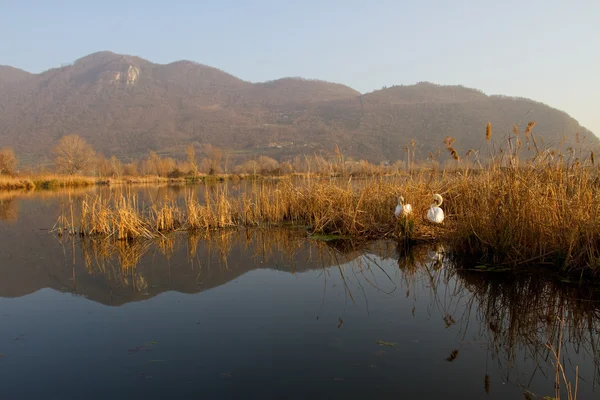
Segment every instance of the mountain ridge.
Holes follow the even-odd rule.
[[[217,68],[187,60],[158,65],[140,57],[101,51],[80,58],[71,64],[34,74],[12,67],[0,67],[0,146],[11,146],[26,159],[33,158],[50,162],[51,156],[48,151],[62,135],[78,133],[105,155],[115,155],[123,159],[142,156],[152,149],[181,158],[188,143],[207,143],[232,149],[238,158],[247,158],[263,153],[281,159],[338,147],[348,156],[376,161],[403,159],[402,151],[413,138],[417,141],[417,158],[426,158],[428,153],[442,149],[445,136],[454,136],[460,152],[482,145],[486,123],[491,122],[497,137],[510,133],[514,123],[522,130],[529,120],[536,120],[536,132],[545,143],[560,143],[567,134],[566,146],[576,145],[575,132],[587,137],[590,144],[598,144],[598,138],[566,113],[534,100],[500,95],[488,95],[479,90],[457,85],[439,85],[424,81],[413,85],[397,85],[363,94],[346,85],[313,79],[286,77],[264,82],[251,83]]]

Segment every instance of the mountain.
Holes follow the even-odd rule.
[[[123,159],[142,156],[151,150],[183,158],[183,148],[190,143],[207,143],[233,149],[237,158],[265,154],[279,158],[311,153],[323,149],[332,150],[337,144],[346,155],[373,161],[403,159],[405,146],[415,137],[418,159],[443,147],[442,142],[447,135],[457,138],[455,147],[461,152],[483,146],[486,124],[491,121],[496,141],[511,131],[516,122],[522,130],[529,120],[536,120],[535,134],[548,145],[558,143],[567,135],[566,147],[576,144],[575,133],[585,136],[591,144],[599,140],[567,114],[543,104],[526,99],[487,95],[479,91],[459,86],[444,86],[427,83],[386,88],[364,95],[345,85],[301,78],[285,78],[263,83],[247,82],[215,68],[189,61],[180,61],[164,65],[155,64],[138,57],[99,51],[70,64],[34,75],[11,67],[0,67],[0,146],[12,146],[23,160],[50,161],[50,149],[61,136],[77,132],[107,156],[114,154]]]
[[[34,76],[34,75],[20,69],[9,66],[0,65],[0,87],[15,84],[26,80]]]

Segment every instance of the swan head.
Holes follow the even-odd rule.
[[[441,195],[436,193],[436,194],[433,195],[434,204],[439,207],[443,202],[443,199]]]
[[[405,201],[403,196],[399,196],[398,199],[398,203],[399,205],[403,205],[404,204],[404,200]]]

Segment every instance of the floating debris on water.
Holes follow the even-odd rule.
[[[150,347],[158,344],[157,343],[156,341],[152,341],[144,345],[138,346],[135,347],[127,350],[130,354],[139,352],[144,351],[150,351],[152,350]]]
[[[445,360],[449,362],[452,362],[457,358],[459,351],[458,349],[454,349],[451,353]]]
[[[388,347],[393,347],[397,346],[397,343],[382,341],[384,340],[377,340],[376,343],[381,346]]]
[[[446,328],[448,328],[455,324],[456,322],[453,317],[449,314],[447,314],[443,317],[444,323],[445,321]]]
[[[130,349],[127,350],[130,354],[139,352],[144,351],[151,351],[151,349],[149,347],[145,346],[137,346],[137,347]]]

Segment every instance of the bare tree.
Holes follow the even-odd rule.
[[[162,161],[161,157],[155,152],[154,151],[150,151],[149,153],[148,160],[156,175],[159,176],[161,171],[161,167]]]
[[[139,172],[138,171],[138,163],[137,161],[133,161],[129,163],[126,163],[123,167],[123,171],[124,175],[131,176],[138,176]]]
[[[197,176],[198,170],[198,165],[197,165],[195,149],[193,144],[190,144],[186,149],[186,154],[188,159],[189,165],[190,163],[192,173]]]
[[[111,170],[111,174],[115,176],[120,177],[123,175],[123,166],[120,160],[117,159],[115,155],[114,155],[110,158],[109,162]]]
[[[257,160],[258,166],[259,164],[259,169],[262,174],[270,174],[276,172],[279,168],[279,162],[272,158],[267,156],[259,156]]]
[[[69,135],[61,138],[54,150],[56,157],[55,163],[58,171],[72,175],[82,171],[91,163],[94,161],[94,151],[92,148],[84,139],[77,135]]]
[[[0,149],[0,175],[14,175],[16,171],[17,165],[17,160],[13,150],[8,147]]]
[[[172,157],[163,158],[154,151],[150,151],[149,155],[147,160],[150,166],[150,168],[157,176],[161,176],[165,177],[172,171],[176,168],[176,162]]]
[[[207,171],[209,175],[211,175],[220,172],[220,166],[223,155],[222,150],[217,147],[213,146],[209,144],[203,145],[203,152],[206,156],[206,161],[204,162],[207,167]]]

